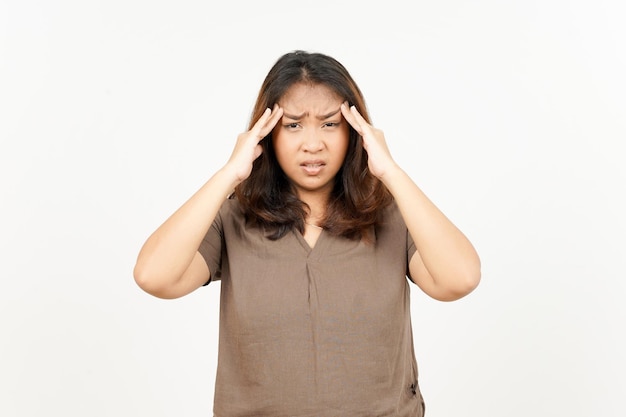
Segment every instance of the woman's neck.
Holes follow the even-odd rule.
[[[299,197],[303,202],[307,204],[309,208],[309,212],[306,218],[306,223],[318,225],[325,216],[328,202],[329,194],[313,193],[300,193]]]

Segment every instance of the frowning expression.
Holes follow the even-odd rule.
[[[273,131],[273,141],[275,153],[279,164],[287,176],[292,181],[301,199],[303,193],[319,192],[328,195],[332,190],[334,177],[340,169],[345,158],[349,142],[349,127],[340,110],[340,106],[343,100],[332,90],[323,84],[298,83],[289,88],[278,103],[283,109],[283,116]]]

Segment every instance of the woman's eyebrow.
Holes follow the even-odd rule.
[[[306,116],[308,116],[308,112],[305,112],[299,115],[292,115],[287,113],[283,113],[283,117],[294,120],[299,120],[305,117]],[[340,112],[340,108],[327,114],[321,115],[316,116],[316,118],[320,120],[324,120],[334,116],[335,115]]]

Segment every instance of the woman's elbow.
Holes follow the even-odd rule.
[[[446,285],[442,286],[432,294],[432,297],[440,301],[455,301],[468,295],[474,291],[479,284],[481,279],[480,267],[475,269],[469,270],[462,273],[459,273],[455,279]]]
[[[480,268],[478,268],[468,273],[461,279],[461,287],[459,292],[462,298],[463,297],[469,294],[474,291],[479,284],[481,279],[481,273]]]
[[[166,299],[177,298],[170,293],[169,289],[169,285],[164,284],[164,280],[144,266],[139,263],[134,266],[133,275],[135,283],[145,292],[156,297]]]

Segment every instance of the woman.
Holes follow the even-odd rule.
[[[409,280],[434,299],[449,301],[464,297],[476,287],[480,278],[480,261],[471,243],[436,207],[391,157],[382,132],[370,124],[363,96],[349,73],[337,60],[323,54],[297,51],[282,55],[269,72],[259,92],[248,131],[238,136],[231,158],[199,190],[150,236],[139,253],[134,275],[139,287],[159,298],[181,297],[214,280],[221,279],[220,336],[214,410],[215,416],[423,416],[424,404],[419,390],[410,319]]]

